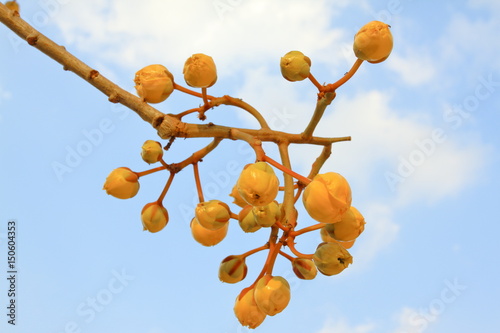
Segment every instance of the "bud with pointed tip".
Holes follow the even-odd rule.
[[[357,33],[354,38],[353,50],[357,58],[373,63],[379,63],[387,59],[393,48],[393,38],[389,28],[389,25],[379,21],[371,21],[362,27]]]
[[[227,283],[236,283],[244,279],[246,276],[248,268],[245,262],[245,258],[241,256],[236,255],[232,255],[225,258],[221,263],[219,267],[219,271],[218,275],[220,280]]]
[[[332,172],[317,175],[306,187],[303,194],[303,202],[307,211],[312,218],[323,223],[332,223],[339,222],[343,214],[349,209],[352,200],[351,189],[346,179],[338,173]]]
[[[291,297],[289,282],[281,276],[274,276],[267,274],[260,278],[257,282],[254,293],[255,301],[262,312],[268,315],[273,316],[278,313],[279,313],[285,309],[289,302]]]
[[[280,205],[275,201],[274,201],[269,204],[265,206],[254,206],[252,210],[255,218],[256,223],[262,227],[270,227],[275,224],[275,222],[279,220],[281,215]]]
[[[216,66],[214,62],[213,58],[207,55],[199,53],[200,54],[194,54],[189,58],[185,62],[183,70],[184,78],[187,84],[192,87],[201,88],[206,88],[210,87],[216,83],[217,79],[217,73]]]
[[[328,276],[335,275],[341,273],[348,265],[352,263],[353,259],[349,252],[339,244],[330,242],[326,242],[318,245],[318,246],[313,256],[313,260],[316,266],[321,273]]]
[[[167,99],[174,90],[174,80],[173,76],[166,67],[158,64],[150,65],[143,68],[136,73],[134,81],[136,83],[135,87],[138,94],[145,101],[149,103],[160,103]]]
[[[256,328],[263,322],[266,317],[266,315],[257,305],[254,298],[254,288],[249,289],[247,288],[240,293],[236,299],[234,307],[234,312],[237,318],[241,325],[246,326],[252,329]]]
[[[256,221],[255,217],[252,210],[253,210],[253,206],[249,205],[246,205],[240,212],[238,215],[238,221],[241,228],[244,232],[248,233],[252,233],[260,229],[261,227]]]
[[[238,191],[242,198],[249,204],[255,206],[264,206],[272,202],[277,196],[279,188],[279,181],[272,167],[265,162],[258,162],[256,163],[246,165],[241,173],[237,183]]]
[[[207,202],[202,202],[197,205],[195,209],[195,216],[200,224],[205,228],[211,230],[216,230],[223,227],[229,221],[230,217],[230,209],[227,204],[218,200],[211,200]]]
[[[152,233],[155,233],[163,229],[167,224],[169,220],[169,216],[167,211],[160,202],[153,202],[145,205],[141,213],[141,218],[144,230],[147,230]]]
[[[292,265],[293,271],[298,278],[306,280],[311,280],[315,278],[317,274],[317,269],[313,261],[309,259],[296,258],[292,261]]]
[[[246,201],[244,201],[238,191],[237,185],[234,185],[231,192],[230,196],[234,198],[234,199],[233,203],[237,205],[242,208],[243,208],[248,205]]]
[[[227,234],[229,224],[227,223],[222,227],[216,230],[210,230],[205,228],[200,224],[196,218],[193,218],[190,224],[191,232],[194,239],[199,243],[204,246],[213,246],[219,243],[224,239]]]
[[[356,239],[364,230],[365,221],[363,216],[361,214],[355,207],[351,206],[349,210],[343,215],[341,221],[339,222],[325,225],[325,231],[333,238],[338,241],[351,241]]]
[[[330,224],[325,224],[325,226],[324,227],[320,229],[320,235],[323,242],[332,242],[340,244],[340,245],[346,249],[351,249],[355,242],[355,240],[347,241],[339,241],[330,236],[328,232],[326,230],[326,226]]]
[[[104,184],[103,189],[108,194],[120,199],[128,199],[134,197],[138,192],[140,186],[138,180],[139,178],[137,174],[130,169],[126,167],[119,167],[121,168],[114,169],[107,177]]]
[[[150,140],[146,140],[148,141],[145,141],[142,147],[141,156],[142,158],[146,163],[150,164],[158,162],[162,158],[163,154],[163,149],[161,145],[158,141]]]
[[[280,62],[280,66],[281,72],[284,78],[289,81],[299,81],[303,80],[309,76],[310,72],[311,61],[309,57],[305,56],[302,52],[298,51],[289,51],[285,56],[281,58]]]

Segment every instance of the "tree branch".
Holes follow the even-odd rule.
[[[110,102],[120,103],[134,111],[145,121],[149,123],[155,128],[162,139],[168,139],[175,137],[193,138],[198,137],[224,138],[231,139],[231,128],[212,124],[191,124],[182,122],[177,116],[163,113],[145,102],[140,98],[123,89],[103,76],[96,70],[90,67],[69,52],[62,46],[57,44],[34,28],[0,2],[0,21],[29,44],[56,61],[62,65],[64,70],[71,71],[95,87],[107,96]],[[292,134],[271,130],[258,111],[243,101],[227,96],[219,98],[213,98],[214,106],[224,104],[240,107],[254,116],[262,128],[258,130],[244,129],[237,129],[242,132],[249,134],[262,141],[269,141],[277,143],[285,138],[290,143],[322,145],[329,145],[334,142],[349,141],[351,137],[330,138],[312,137],[304,138],[299,134]]]

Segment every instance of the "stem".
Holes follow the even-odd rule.
[[[267,274],[271,275],[273,270],[276,259],[281,247],[282,247],[283,243],[282,241],[284,237],[284,234],[281,238],[279,242],[276,242],[279,229],[277,226],[271,226],[272,230],[270,238],[270,249],[266,263],[264,266],[265,268],[265,274]],[[272,238],[273,240],[272,242],[271,240]]]
[[[262,246],[249,251],[244,253],[245,254],[241,254],[241,257],[245,258],[251,255],[266,249],[269,249],[269,244],[266,244]]]
[[[263,116],[253,107],[249,104],[245,102],[241,99],[231,97],[231,96],[226,95],[222,97],[218,98],[211,101],[213,106],[225,105],[229,105],[237,107],[243,109],[249,113],[257,120],[259,124],[262,129],[270,129],[270,128]]]
[[[199,200],[200,203],[205,201],[204,198],[201,183],[199,175],[198,164],[198,162],[194,162],[196,163],[193,163],[194,176]]]
[[[164,139],[168,139],[172,136],[186,138],[213,138],[215,137],[231,139],[240,139],[233,136],[235,130],[248,135],[263,142],[273,142],[277,143],[281,141],[285,140],[292,144],[297,144],[328,145],[332,143],[352,140],[350,136],[333,138],[317,137],[304,138],[301,134],[294,134],[267,129],[254,129],[238,128],[212,124],[192,124],[180,122],[175,116],[165,115],[166,119],[161,123],[156,128],[160,137]],[[170,124],[170,118],[176,120],[177,124]],[[169,125],[176,126],[173,128]]]
[[[200,112],[201,109],[198,106],[197,108],[193,108],[180,113],[174,116],[180,120],[185,116],[192,113],[196,112]]]
[[[333,92],[338,88],[348,81],[356,72],[359,68],[363,62],[364,61],[358,58],[353,65],[349,71],[340,79],[336,82],[332,84],[328,84],[326,87],[325,91]]]
[[[181,91],[181,92],[195,96],[195,97],[204,98],[202,93],[197,92],[182,86],[174,82],[174,89]],[[211,100],[215,98],[214,96],[206,95],[206,98]]]
[[[297,173],[282,165],[268,156],[266,155],[265,154],[263,161],[265,161],[274,166],[280,170],[288,174],[297,179],[301,182],[307,185],[311,182],[311,180]]]
[[[286,226],[290,226],[294,227],[296,224],[295,215],[293,211],[294,207],[294,184],[292,176],[288,172],[283,172],[285,187],[283,202],[283,206],[285,213],[285,217],[284,221]],[[285,142],[282,142],[278,144],[281,159],[284,167],[290,170],[292,169],[289,155],[288,148],[289,144]]]
[[[295,203],[297,202],[301,195],[304,188],[305,187],[302,186],[298,187],[298,189],[295,195],[294,202]]]
[[[312,74],[311,72],[308,77],[311,82],[317,87],[320,92],[322,92],[323,91],[325,87],[319,83],[316,79]]]
[[[177,172],[181,170],[187,166],[198,162],[211,152],[211,151],[217,147],[219,143],[224,139],[221,138],[214,138],[212,142],[210,143],[205,147],[193,153],[192,155],[181,162],[176,164],[171,164],[171,169],[176,171]]]
[[[163,190],[158,199],[158,202],[162,203],[163,200],[165,196],[168,191],[169,187],[170,187],[175,175],[175,173],[174,172],[170,172],[170,175],[168,180]]]
[[[207,111],[210,107],[209,106],[209,103],[207,95],[207,89],[208,88],[204,87],[202,89],[202,98],[204,102],[204,107]]]
[[[286,253],[282,251],[279,251],[279,254],[286,258],[292,262],[296,259]]]
[[[331,149],[332,145],[331,144],[329,145],[325,145],[321,153],[317,158],[313,164],[310,172],[308,176],[309,179],[313,179],[319,172],[321,168],[328,158],[330,157],[331,153]]]
[[[163,166],[162,164],[162,166],[148,170],[141,172],[136,172],[136,173],[139,178],[156,172],[167,169],[169,167],[167,166]]]
[[[310,139],[314,131],[321,119],[328,105],[330,105],[336,95],[335,92],[326,92],[322,97],[318,99],[313,115],[308,125],[302,134],[302,138]]]
[[[317,223],[319,224],[312,225],[296,231],[292,231],[290,232],[290,236],[295,237],[308,232],[320,229],[326,225],[323,223]]]
[[[313,258],[313,254],[304,254],[296,250],[294,243],[294,238],[292,237],[288,239],[287,244],[287,245],[294,255],[295,255],[299,258],[306,259],[311,259]]]
[[[231,132],[231,136],[232,138],[242,140],[247,142],[254,150],[256,154],[256,159],[257,161],[261,161],[265,160],[266,156],[264,151],[262,148],[262,142],[251,135],[236,129],[231,129],[230,132]]]
[[[42,34],[18,16],[13,16],[11,11],[3,4],[0,4],[0,21],[29,44],[42,52],[62,65],[64,69],[72,72],[79,76],[109,97],[109,100],[114,103],[120,103],[134,111],[144,120],[154,126],[158,118],[165,117],[162,113],[148,104],[143,102],[139,97],[133,95],[112,82],[71,54],[64,47],[57,44]]]

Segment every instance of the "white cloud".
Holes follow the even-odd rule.
[[[485,7],[494,11],[492,12],[498,14],[500,10],[500,3],[496,0],[469,0],[469,5],[472,7],[478,8]]]
[[[148,1],[132,2],[91,0],[84,2],[73,2],[61,7],[61,13],[54,18],[64,36],[67,43],[108,61],[132,68],[151,63],[164,63],[174,73],[180,73],[185,59],[194,53],[202,52],[211,55],[220,66],[220,74],[227,74],[271,60],[278,63],[280,56],[292,49],[299,49],[312,55],[320,54],[324,58],[330,49],[343,33],[339,30],[331,29],[331,20],[335,6],[329,5],[327,1],[318,1],[313,5],[299,0],[281,1],[259,1],[223,2],[235,4],[221,16],[215,1]],[[98,56],[93,50],[99,50]]]
[[[478,179],[487,161],[487,157],[490,150],[486,147],[472,144],[468,145],[460,145],[450,140],[440,144],[436,144],[434,152],[429,155],[424,154],[421,148],[415,147],[415,149],[405,155],[400,162],[400,167],[405,161],[409,162],[412,156],[422,156],[417,158],[423,162],[417,164],[407,163],[413,171],[398,185],[398,200],[400,204],[407,204],[419,199],[432,203],[447,196],[452,195],[475,183]],[[424,140],[430,140],[427,136]]]
[[[372,260],[378,256],[381,251],[389,247],[397,237],[399,230],[399,225],[393,221],[393,208],[389,206],[381,204],[374,203],[364,207],[362,214],[364,215],[367,224],[363,233],[356,242],[356,243],[351,252],[352,252],[354,259],[354,264],[351,271],[363,270]]]
[[[388,67],[398,73],[401,77],[403,81],[409,85],[413,86],[425,84],[430,82],[435,78],[436,74],[434,59],[432,57],[421,50],[414,47],[403,52],[395,52],[391,54],[390,59],[387,63]]]
[[[12,93],[11,92],[6,90],[1,86],[0,87],[0,105],[2,105],[4,101],[5,101],[11,98],[12,97]],[[4,120],[3,119],[1,112],[0,115],[0,121]]]
[[[334,321],[330,319],[325,323],[323,328],[316,333],[369,333],[374,331],[375,325],[371,323],[357,325],[353,326],[346,322],[346,320],[340,319]]]
[[[409,307],[405,307],[396,315],[396,319],[398,326],[394,329],[393,333],[422,333],[427,325],[425,321],[423,322],[417,311]]]
[[[457,68],[456,75],[461,75],[460,79],[471,79],[471,77],[463,77],[463,75],[471,75],[474,80],[486,68],[500,70],[500,60],[497,55],[500,51],[500,45],[494,42],[497,40],[497,32],[500,28],[499,18],[498,15],[490,17],[486,19],[472,19],[463,13],[455,13],[450,20],[447,29],[439,40],[437,47],[439,49],[440,63],[447,69]],[[496,11],[490,11],[491,14]],[[467,70],[463,67],[466,66]]]
[[[12,97],[12,93],[1,86],[0,87],[0,104],[2,104],[2,102],[11,98]]]

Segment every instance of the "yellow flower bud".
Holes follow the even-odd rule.
[[[262,312],[268,315],[272,316],[284,310],[290,301],[291,296],[289,283],[283,277],[277,276],[265,275],[259,279],[255,287],[254,295],[255,301]]]
[[[307,211],[312,218],[320,222],[327,223],[334,223],[340,221],[342,216],[350,207],[352,199],[350,186],[345,178],[338,173],[328,172],[328,173],[317,175],[306,187],[303,194],[303,203]]]
[[[242,230],[247,233],[252,233],[260,229],[261,227],[256,221],[255,217],[252,210],[254,206],[248,205],[247,204],[240,212],[238,216],[238,218],[239,224]]]
[[[212,230],[216,230],[223,227],[229,221],[230,217],[230,209],[228,205],[218,200],[209,200],[211,201],[199,203],[195,209],[195,216],[198,221],[200,225],[207,229]]]
[[[289,51],[285,56],[281,58],[280,62],[280,66],[281,72],[284,78],[289,81],[299,81],[303,80],[309,76],[310,72],[311,60],[300,51]]]
[[[241,325],[246,326],[252,329],[256,328],[263,322],[266,317],[266,314],[260,310],[255,301],[254,296],[254,288],[249,289],[245,289],[240,293],[236,299],[234,307],[234,312],[237,318]]]
[[[189,58],[185,62],[183,70],[184,78],[187,84],[192,87],[201,88],[206,88],[210,87],[216,83],[217,79],[217,73],[216,66],[214,62],[213,58],[207,55],[199,53],[200,54],[194,54]]]
[[[163,154],[163,149],[160,143],[156,141],[152,140],[146,140],[142,147],[141,156],[144,161],[149,164],[155,163],[157,162],[162,158]]]
[[[329,276],[338,274],[342,272],[347,266],[353,262],[352,257],[348,251],[339,244],[330,242],[326,242],[318,245],[318,246],[313,256],[313,260],[319,271],[323,274]]]
[[[168,223],[169,217],[167,210],[163,207],[161,203],[157,202],[153,202],[145,205],[141,213],[141,218],[144,230],[147,230],[152,233],[155,233],[163,229]]]
[[[145,101],[149,103],[160,103],[167,99],[174,90],[174,79],[172,74],[164,66],[157,64],[150,65],[143,68],[136,73],[134,81],[136,90],[139,96]]]
[[[279,220],[281,216],[281,212],[279,204],[275,200],[269,204],[265,206],[254,206],[252,211],[255,218],[256,223],[262,227],[270,227],[275,224],[275,222]]]
[[[17,1],[7,1],[5,4],[6,7],[12,11],[19,13],[20,8],[19,7],[19,3],[18,5]]]
[[[356,239],[364,230],[365,221],[364,218],[359,211],[355,208],[351,206],[349,210],[343,215],[341,221],[336,223],[328,224],[325,227],[326,232],[334,239],[340,241],[350,241]]]
[[[294,272],[297,277],[301,279],[310,280],[315,278],[317,274],[317,269],[313,261],[309,259],[307,259],[295,258],[292,263],[292,267]]]
[[[224,239],[227,234],[229,223],[224,224],[224,226],[216,230],[210,230],[205,228],[200,224],[196,218],[193,218],[190,224],[191,232],[193,237],[196,241],[204,246],[213,246],[219,243]]]
[[[245,258],[238,256],[233,255],[227,257],[221,262],[218,275],[220,280],[227,283],[236,283],[244,279],[246,276],[248,268],[245,262]]]
[[[238,191],[238,189],[236,185],[234,186],[233,186],[231,194],[230,194],[234,199],[233,203],[243,208],[248,205],[247,202],[244,201]]]
[[[363,26],[357,33],[354,38],[353,50],[357,58],[373,63],[378,63],[387,59],[393,48],[393,38],[389,28],[389,25],[379,21],[372,21]]]
[[[138,180],[139,179],[138,175],[127,167],[121,167],[116,169],[115,169],[108,175],[104,184],[103,188],[108,194],[120,199],[126,199],[134,197],[138,192],[140,186]]]
[[[337,243],[343,247],[343,248],[348,249],[352,248],[355,242],[355,240],[347,241],[339,241],[330,236],[331,235],[327,232],[326,227],[330,224],[325,224],[325,226],[324,227],[320,229],[320,233],[322,241],[325,242],[332,242]]]
[[[272,202],[277,196],[279,188],[279,181],[274,172],[273,168],[265,162],[258,162],[256,163],[246,165],[244,169],[241,173],[237,183],[238,191],[242,198],[249,204],[255,206],[264,206]]]

